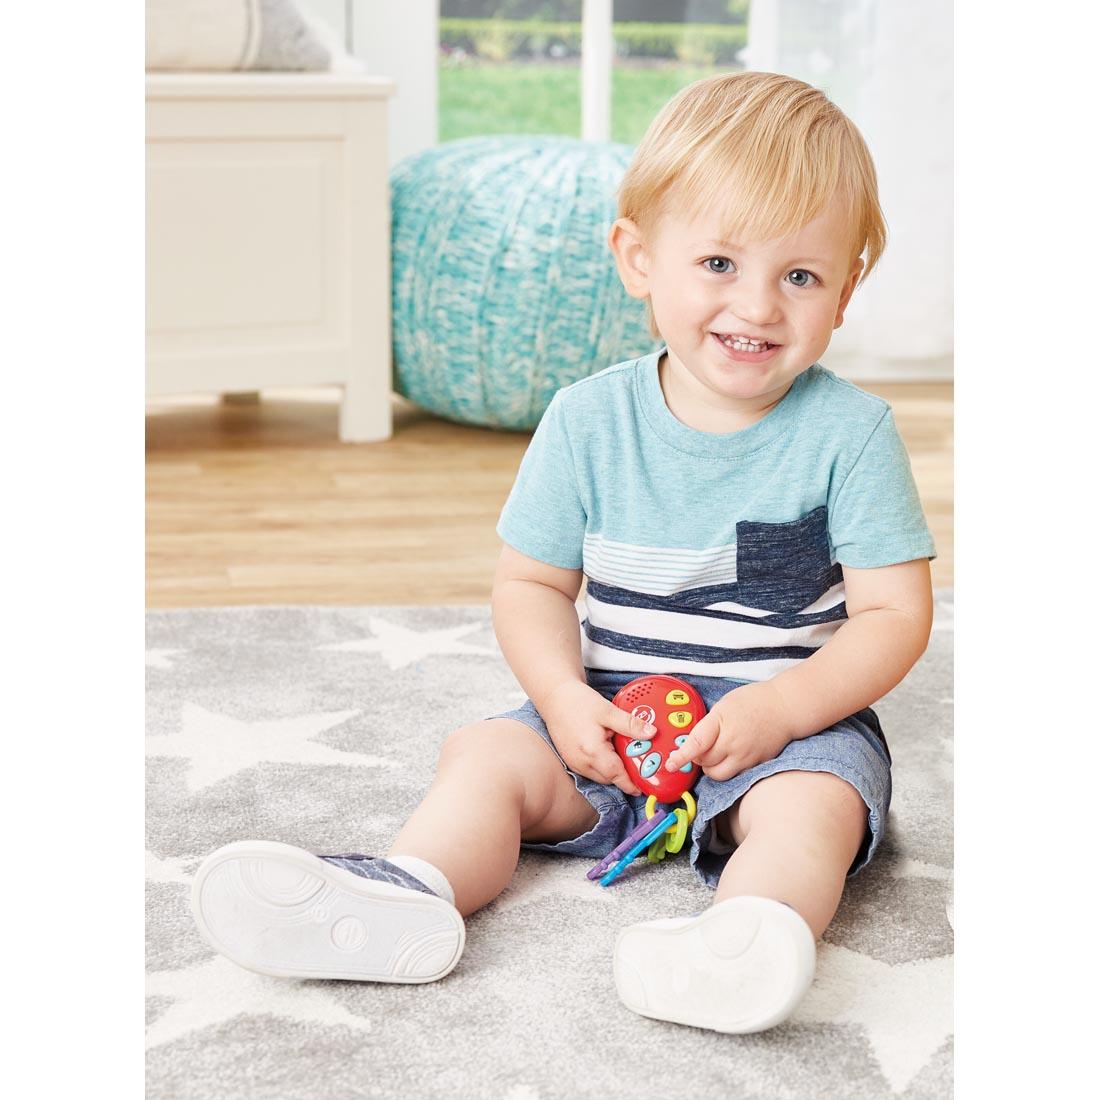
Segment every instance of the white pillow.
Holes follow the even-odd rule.
[[[344,51],[335,32],[314,13],[305,12],[292,0],[146,0],[146,69],[220,71],[253,70],[363,72],[366,66]]]

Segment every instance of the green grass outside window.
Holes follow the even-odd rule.
[[[468,60],[457,63],[442,59],[439,70],[439,141],[443,142],[464,137],[492,134],[555,134],[580,137],[580,72],[577,63],[504,62],[490,63]],[[635,145],[658,110],[681,88],[696,80],[730,68],[687,65],[671,62],[640,67],[617,65],[612,70],[612,140]]]

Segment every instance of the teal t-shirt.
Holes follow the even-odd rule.
[[[754,680],[767,679],[810,655],[833,635],[846,618],[842,566],[873,568],[936,555],[905,451],[888,404],[815,364],[797,378],[781,402],[761,420],[741,431],[717,435],[692,429],[675,418],[664,401],[657,371],[663,349],[642,358],[617,364],[557,392],[534,434],[498,523],[500,538],[525,555],[562,568],[583,569],[587,581],[581,655],[586,667],[643,672],[680,672]]]

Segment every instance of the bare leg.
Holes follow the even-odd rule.
[[[521,840],[552,841],[574,837],[590,829],[598,817],[550,746],[522,722],[503,718],[482,721],[453,732],[442,747],[434,780],[422,802],[396,838],[389,855],[418,856],[440,869],[454,889],[455,907],[429,892],[394,889],[393,881],[335,866],[303,849],[277,842],[240,840],[211,852],[196,872],[191,909],[200,932],[213,948],[242,967],[273,976],[393,982],[432,982],[448,974],[460,959],[465,941],[464,918],[496,896],[510,880],[517,863]]]
[[[421,804],[401,829],[388,854],[417,856],[433,864],[445,874],[455,892],[455,905],[464,917],[488,903],[506,887],[517,865],[521,841],[551,842],[581,835],[594,825],[598,815],[576,786],[550,747],[526,725],[513,719],[495,718],[465,726],[451,734],[441,750],[435,777]]]
[[[725,821],[715,821],[721,838],[738,844],[721,875],[714,899],[715,903],[734,896],[749,895],[771,898],[792,905],[819,938],[836,912],[847,874],[863,840],[867,822],[867,807],[854,787],[837,776],[823,772],[791,771],[775,774],[755,783],[730,810]]]

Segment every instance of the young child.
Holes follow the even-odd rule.
[[[435,981],[455,967],[464,946],[464,917],[493,900],[509,882],[522,847],[600,858],[644,817],[644,800],[610,743],[613,731],[642,739],[648,729],[609,702],[621,685],[646,673],[670,673],[696,686],[710,710],[664,766],[700,763],[690,866],[716,893],[707,911],[638,923],[621,931],[612,960],[618,994],[628,1007],[643,1015],[725,1032],[757,1032],[788,1017],[812,981],[816,942],[835,913],[845,881],[872,859],[883,835],[891,788],[889,751],[871,705],[901,680],[928,644],[932,602],[928,560],[935,552],[889,406],[818,365],[855,287],[878,262],[885,236],[872,161],[856,126],[817,89],[783,75],[746,73],[705,78],[680,92],[653,121],[624,178],[609,242],[626,291],[647,304],[662,350],[603,370],[557,392],[530,443],[497,529],[504,542],[493,587],[493,623],[502,651],[529,698],[521,708],[455,730],[443,744],[433,784],[384,857],[315,855],[281,843],[237,842],[212,853],[198,870],[193,893],[194,918],[209,943],[238,964],[267,974],[403,982]],[[586,618],[580,629],[574,604],[586,579]],[[473,805],[466,794],[473,784],[492,793]]]

